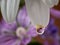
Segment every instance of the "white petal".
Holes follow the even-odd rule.
[[[0,1],[0,7],[1,5],[1,0]]]
[[[5,21],[10,23],[16,20],[16,16],[17,16],[18,8],[19,8],[19,2],[20,2],[20,0],[3,0],[2,3],[4,2],[4,4],[1,4],[1,10],[3,10],[2,12],[3,12],[2,15],[3,15],[3,17],[5,19]],[[6,11],[4,12],[4,11]],[[4,10],[3,9],[4,9]]]
[[[59,0],[42,0],[44,3],[50,7],[54,7],[53,6],[58,4]]]
[[[16,20],[16,16],[18,11],[19,5],[19,1],[21,0],[8,0],[7,3],[7,14],[8,22],[12,22]]]
[[[51,0],[54,5],[57,5],[59,2],[59,0]]]
[[[7,5],[5,4],[7,4],[7,0],[1,0],[1,9],[2,15],[5,20],[7,20],[7,15],[6,17],[7,13],[6,15],[7,10],[6,9]]]
[[[34,25],[38,25],[37,24],[44,26],[42,27],[46,27],[48,25],[50,17],[50,12],[49,7],[45,5],[42,1],[38,0],[25,0],[26,4],[27,11],[30,18]]]

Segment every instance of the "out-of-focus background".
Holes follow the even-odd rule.
[[[28,45],[60,45],[60,0],[58,5],[51,8],[52,11],[50,11],[50,21],[48,26],[47,29],[43,35],[39,35],[32,40]],[[25,4],[25,1],[23,0],[21,0],[19,7],[20,10]],[[0,22],[2,18],[1,12],[0,10]],[[55,12],[59,12],[59,14],[57,13]],[[57,15],[59,16],[54,16]],[[54,10],[56,11],[53,11]],[[54,14],[55,13],[57,14]]]

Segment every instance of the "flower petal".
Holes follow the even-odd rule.
[[[8,36],[10,33],[10,35],[14,33],[17,27],[16,22],[15,22],[11,24],[9,24],[4,21],[3,20],[0,24],[1,24],[0,29],[0,33],[3,34],[7,34],[8,32]]]
[[[6,35],[0,35],[0,45],[11,45],[11,43],[15,41],[15,37],[14,36]]]
[[[16,40],[12,40],[5,42],[1,44],[0,45],[10,45]]]
[[[60,11],[57,10],[53,8],[51,8],[50,11],[53,16],[57,18],[60,18]]]
[[[36,29],[32,24],[28,29],[28,30],[27,34],[32,37],[38,36],[37,35]]]
[[[24,6],[19,12],[17,18],[18,23],[23,26],[26,27],[28,27],[30,23],[30,20],[27,14],[26,7]]]
[[[27,37],[26,37],[22,40],[21,44],[23,45],[27,45],[31,40],[31,37],[29,36]]]
[[[0,1],[0,7],[1,5],[1,0]]]
[[[3,17],[6,22],[10,23],[16,20],[16,17],[18,10],[20,0],[2,0],[1,4],[1,8],[2,14]]]
[[[58,4],[59,0],[42,0],[44,3],[50,7],[54,7],[53,6]]]
[[[6,11],[7,4],[6,6],[7,0],[1,0],[1,9],[2,15],[5,21],[6,19],[7,21],[7,15],[6,17],[7,14],[6,13],[7,9]]]
[[[19,41],[18,39],[14,41],[11,45],[20,45],[21,41],[20,43],[20,39]]]
[[[25,0],[26,4],[26,8],[27,8],[28,15],[35,26],[36,25],[38,24],[39,25],[43,25],[41,26],[46,27],[48,25],[50,17],[50,12],[49,7],[42,2],[43,1],[37,0]]]

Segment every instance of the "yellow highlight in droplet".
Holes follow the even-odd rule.
[[[43,26],[41,25],[36,25],[36,29],[43,28]]]

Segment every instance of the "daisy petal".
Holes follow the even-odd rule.
[[[26,4],[26,8],[27,8],[28,15],[30,18],[33,24],[35,25],[39,24],[37,25],[43,25],[41,26],[46,27],[48,25],[50,17],[50,12],[49,7],[42,2],[43,1],[37,0],[25,0]]]
[[[6,11],[7,4],[6,6],[7,2],[7,0],[1,0],[1,9],[2,15],[5,21],[6,19],[7,21],[7,15],[6,17],[7,14],[6,13],[7,9]]]
[[[16,16],[18,11],[19,5],[20,0],[7,0],[7,16],[8,22],[12,22],[16,20]]]
[[[54,7],[53,6],[58,4],[59,0],[42,0],[44,3],[50,7]]]
[[[1,0],[0,1],[0,7],[1,5]]]
[[[18,11],[19,5],[20,0],[2,0],[1,4],[1,8],[2,14],[3,17],[6,22],[10,23],[16,20],[16,16]]]

